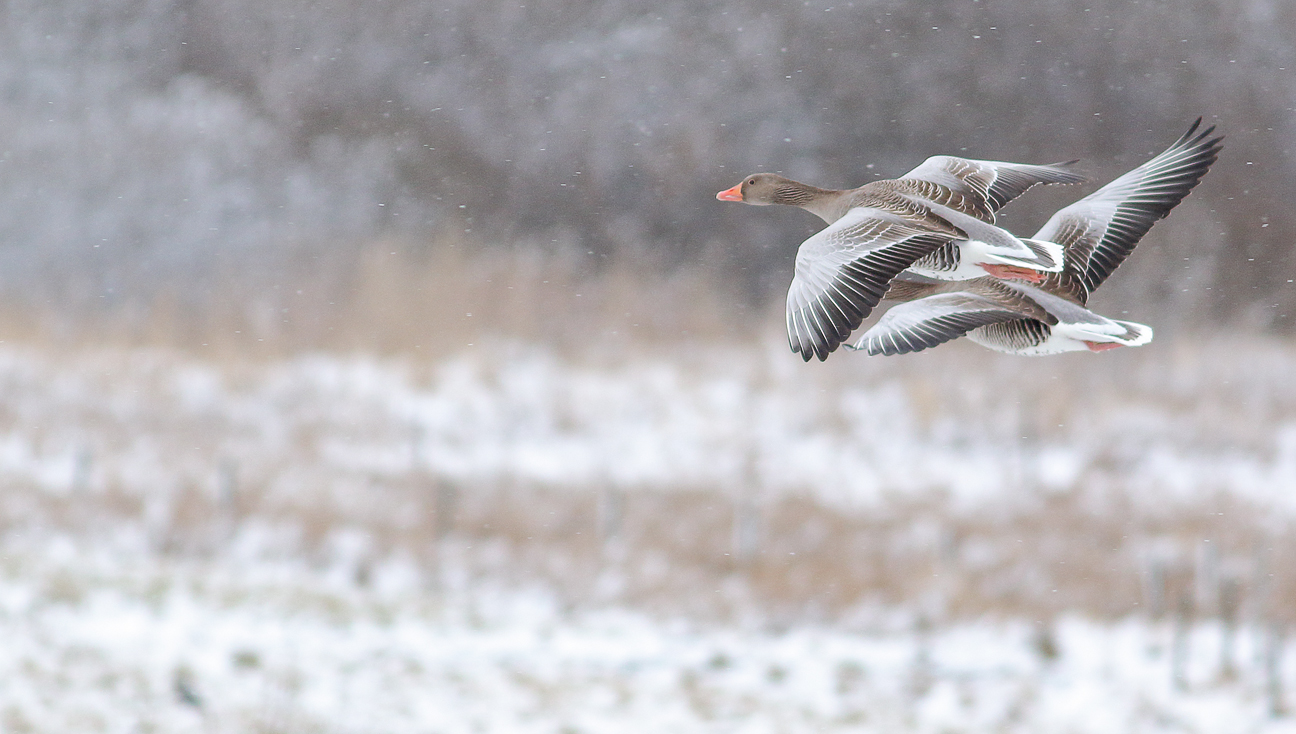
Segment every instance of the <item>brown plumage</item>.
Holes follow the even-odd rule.
[[[990,348],[1014,354],[1049,354],[1078,349],[1097,351],[1146,343],[1153,337],[1149,326],[1107,319],[1085,309],[1089,295],[1120,265],[1155,222],[1163,218],[1196,187],[1218,156],[1223,137],[1212,137],[1214,126],[1199,132],[1200,118],[1178,141],[1153,159],[1053,215],[1031,241],[1055,243],[1063,248],[1063,269],[1034,287],[987,278],[959,281],[937,281],[906,274],[893,282],[885,298],[901,301],[851,346],[876,354],[901,354],[925,349],[964,335]]]
[[[1033,186],[1042,183],[1074,183],[1084,179],[1063,164],[1040,166],[933,156],[900,179],[876,181],[854,189],[834,190],[810,186],[773,173],[754,174],[717,195],[717,199],[759,205],[781,204],[803,208],[821,218],[830,225],[804,242],[798,250],[796,272],[788,294],[787,317],[790,346],[808,361],[813,355],[822,360],[850,335],[878,303],[894,276],[948,243],[981,239],[1004,260],[1024,271],[1030,268],[1061,269],[1048,252],[1037,252],[994,225],[995,211]]]

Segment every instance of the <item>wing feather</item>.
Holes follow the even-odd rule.
[[[953,292],[934,295],[894,306],[872,327],[849,346],[854,349],[863,350],[874,356],[883,355],[889,356],[921,351],[960,337],[977,328],[992,324],[1021,318],[1024,314],[1019,310],[996,300],[968,292]]]
[[[893,278],[917,260],[950,240],[949,235],[935,234],[895,214],[868,207],[857,207],[825,229],[805,241],[798,251],[795,275],[787,296],[787,322],[790,348],[808,361],[812,356],[823,360],[856,330],[885,294]]]
[[[1052,326],[1038,319],[1020,318],[989,324],[971,331],[968,335],[971,340],[983,346],[1006,353],[1021,353],[1047,342],[1051,334]]]
[[[1066,263],[1063,273],[1051,277],[1048,284],[1069,293],[1082,303],[1125,260],[1149,229],[1179,204],[1200,181],[1218,157],[1223,137],[1212,137],[1214,125],[1198,133],[1200,117],[1183,136],[1166,150],[1143,165],[1123,175],[1086,197],[1054,214],[1033,239],[1056,242],[1064,247]]]
[[[1085,182],[1085,177],[1068,168],[1078,161],[1044,165],[1037,165],[967,159],[950,156],[933,156],[896,181],[914,188],[915,192],[934,202],[963,212],[989,223],[995,223],[995,212],[1034,186],[1041,184],[1071,184]]]

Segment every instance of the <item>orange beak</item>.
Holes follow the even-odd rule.
[[[717,199],[723,201],[742,202],[743,200],[740,183],[730,188],[720,192],[716,196]]]

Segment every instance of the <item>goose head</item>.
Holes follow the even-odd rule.
[[[755,205],[765,205],[778,204],[804,207],[827,194],[834,193],[804,184],[773,173],[756,173],[748,176],[740,183],[715,195],[718,200],[739,202]]]

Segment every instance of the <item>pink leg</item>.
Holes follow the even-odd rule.
[[[982,264],[981,268],[989,274],[997,278],[1022,280],[1032,283],[1039,283],[1045,280],[1048,274],[1038,271],[1023,267],[998,264]]]
[[[1086,341],[1084,342],[1090,351],[1097,352],[1103,352],[1123,346],[1123,345],[1117,342],[1100,342]]]

